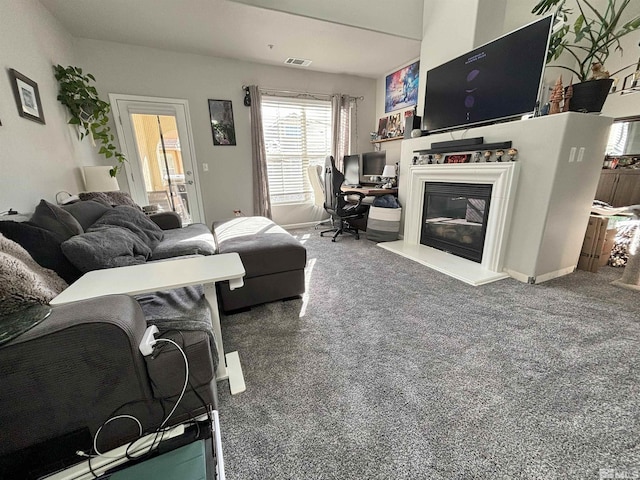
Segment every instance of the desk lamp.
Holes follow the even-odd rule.
[[[381,187],[384,188],[393,188],[393,180],[396,176],[395,166],[391,165],[385,165],[383,172],[381,176],[384,182],[386,179],[386,183]]]

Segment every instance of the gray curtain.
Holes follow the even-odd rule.
[[[350,154],[350,110],[352,98],[349,95],[335,94],[331,96],[332,112],[332,142],[331,153],[339,170],[343,172],[343,156]]]
[[[252,154],[253,176],[254,198],[254,215],[260,215],[271,219],[272,215],[268,181],[266,155],[262,122],[261,107],[261,93],[256,85],[248,86],[251,99],[250,115],[251,119]]]

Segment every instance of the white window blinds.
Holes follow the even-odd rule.
[[[331,152],[331,101],[301,98],[290,98],[262,96],[262,111],[264,138],[266,151],[269,187],[272,204],[312,202],[312,189],[307,176],[307,166],[312,165],[324,165],[325,158]]]

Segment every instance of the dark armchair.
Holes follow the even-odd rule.
[[[321,237],[326,233],[334,233],[331,241],[335,242],[337,237],[345,232],[354,235],[356,239],[359,239],[359,234],[357,229],[349,223],[350,221],[363,218],[369,209],[369,205],[363,205],[362,201],[366,196],[360,192],[354,191],[342,191],[341,187],[344,182],[344,175],[336,168],[333,156],[327,156],[325,163],[324,181],[325,189],[325,195],[324,208],[334,219],[334,227],[329,230],[321,231]],[[357,196],[357,203],[352,203],[351,200]]]

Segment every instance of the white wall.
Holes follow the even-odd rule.
[[[269,66],[235,60],[186,54],[101,41],[81,39],[77,41],[78,64],[95,75],[100,92],[188,99],[196,154],[207,223],[233,216],[233,210],[239,209],[248,215],[253,213],[253,194],[249,108],[244,107],[242,85],[256,84],[262,87],[316,93],[343,93],[355,96],[364,96],[364,100],[358,102],[360,148],[368,143],[369,119],[375,115],[375,80],[351,76],[319,73],[295,68]],[[237,141],[237,146],[213,146],[207,99],[223,99],[232,101]],[[274,221],[284,225],[314,221],[322,213],[310,205],[278,207],[274,211]],[[209,171],[203,172],[202,163],[208,163]]]
[[[83,188],[79,166],[93,164],[97,161],[88,142],[79,143],[73,128],[66,124],[67,118],[65,108],[56,100],[58,87],[53,72],[53,65],[58,64],[66,65],[74,63],[73,39],[39,2],[32,0],[0,0],[0,63],[3,71],[0,77],[0,159],[0,212],[13,208],[22,213],[32,212],[40,198],[54,202],[56,192],[64,190],[76,193]],[[13,68],[38,84],[46,124],[42,125],[19,116],[8,72],[8,68]]]

